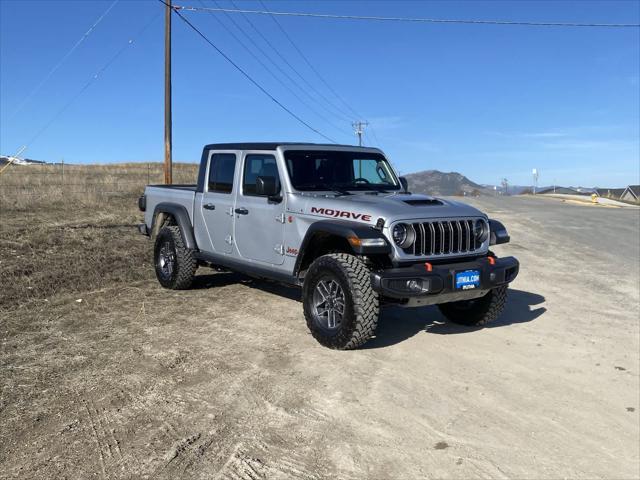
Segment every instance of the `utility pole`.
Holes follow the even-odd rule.
[[[171,105],[172,101],[171,96],[171,30],[172,0],[166,0],[165,15],[165,99],[165,117],[164,140],[165,145],[164,158],[164,180],[165,184],[172,184],[172,116]]]
[[[509,195],[508,194],[508,179],[504,178],[503,178],[501,182],[504,192],[505,196]]]
[[[357,122],[353,122],[352,125],[355,130],[356,135],[358,136],[359,146],[362,146],[362,136],[364,132],[364,127],[369,126],[368,122],[358,121]]]

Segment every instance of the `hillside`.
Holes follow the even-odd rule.
[[[423,193],[431,195],[442,195],[444,196],[468,194],[466,195],[489,194],[489,190],[482,186],[473,182],[463,175],[456,172],[442,172],[435,170],[427,170],[406,175],[409,185],[409,189],[414,193]]]

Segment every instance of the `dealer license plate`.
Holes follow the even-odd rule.
[[[480,272],[477,270],[466,270],[468,271],[456,272],[455,277],[455,288],[461,290],[465,290],[478,288],[480,285]]]

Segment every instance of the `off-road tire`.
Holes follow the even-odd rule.
[[[374,335],[377,326],[379,315],[379,301],[378,294],[371,288],[370,271],[364,263],[356,256],[344,253],[334,253],[320,256],[312,263],[305,276],[302,292],[304,313],[307,325],[314,338],[321,344],[330,348],[343,350],[354,349],[363,345]],[[341,324],[335,331],[330,332],[320,326],[314,317],[313,310],[313,293],[319,281],[328,277],[333,278],[341,287],[344,293],[345,301],[344,313]]]
[[[437,305],[444,316],[452,322],[469,326],[483,326],[497,319],[503,311],[507,300],[507,285],[491,289],[486,295],[477,299],[464,301],[453,302]]]
[[[182,236],[178,226],[165,226],[159,232],[156,238],[154,246],[154,264],[157,279],[162,286],[169,289],[179,290],[188,289],[192,284],[197,267],[197,262],[194,256],[194,252],[184,246]],[[173,254],[175,259],[173,267],[169,276],[163,275],[160,264],[161,258],[160,253],[163,246],[167,246]]]

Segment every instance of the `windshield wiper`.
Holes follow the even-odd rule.
[[[319,183],[308,183],[306,184],[301,184],[297,186],[298,189],[303,190],[311,189],[314,190],[328,190],[332,191],[341,195],[351,195],[350,192],[338,186],[329,184]]]
[[[377,188],[374,190],[370,190],[368,193],[368,195],[377,195],[380,193],[392,193],[388,190],[386,190],[382,188]]]

